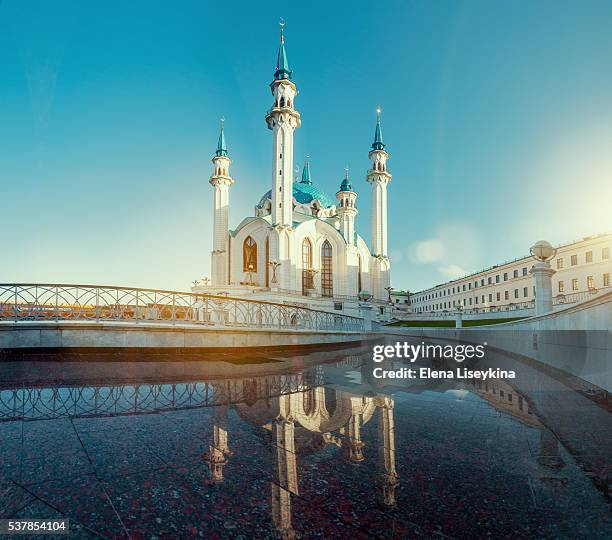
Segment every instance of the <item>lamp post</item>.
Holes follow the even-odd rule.
[[[359,301],[359,311],[360,315],[363,319],[364,323],[364,331],[372,331],[372,305],[368,303],[372,296],[373,295],[366,290],[361,290],[358,295]]]
[[[276,260],[270,260],[269,265],[272,269],[273,275],[272,273],[272,278],[271,283],[273,284],[277,284],[276,271],[279,266],[281,266],[281,264],[283,264]]]
[[[254,285],[253,280],[253,274],[254,266],[252,263],[248,265],[248,273],[247,271],[248,276],[248,280],[247,284],[248,286],[252,286]]]
[[[556,272],[552,269],[549,261],[556,255],[556,249],[551,246],[547,241],[540,240],[530,248],[530,252],[536,261],[530,272],[535,278],[535,301],[536,315],[540,315],[552,311],[553,307],[552,296],[552,275]]]
[[[384,288],[387,291],[388,295],[388,301],[391,305],[392,302],[391,297],[391,291],[395,290],[394,289],[393,287],[389,286]]]

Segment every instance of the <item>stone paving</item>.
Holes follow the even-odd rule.
[[[0,518],[70,518],[72,538],[446,538],[612,538],[612,524],[609,501],[535,411],[511,411],[477,388],[460,385],[418,390],[401,386],[373,389],[353,360],[345,365],[323,365],[325,383],[316,389],[247,403],[123,416],[0,422]],[[213,472],[212,455],[220,458],[216,476]],[[580,409],[573,420],[580,425]]]

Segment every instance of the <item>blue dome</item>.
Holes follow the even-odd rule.
[[[299,182],[294,182],[293,187],[293,196],[296,201],[301,204],[308,204],[317,199],[324,208],[328,208],[335,205],[336,201],[321,190],[311,183]],[[263,195],[258,205],[258,206],[263,208],[263,205],[267,199],[271,199],[271,189]]]

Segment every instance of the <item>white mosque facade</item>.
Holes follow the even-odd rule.
[[[246,217],[232,230],[229,223],[230,197],[234,182],[230,172],[231,161],[227,148],[223,122],[216,152],[212,160],[214,169],[210,181],[214,191],[213,224],[213,245],[210,284],[193,287],[198,292],[226,293],[232,296],[258,295],[271,299],[300,295],[307,304],[327,307],[332,302],[357,300],[360,293],[370,293],[374,299],[387,300],[390,281],[390,262],[387,250],[387,186],[391,180],[387,167],[388,154],[383,141],[379,110],[376,124],[374,140],[368,153],[371,165],[366,178],[372,189],[371,242],[370,247],[356,229],[355,220],[358,212],[357,195],[347,169],[334,198],[328,195],[313,183],[309,162],[307,157],[300,179],[294,176],[294,134],[301,124],[301,118],[296,106],[297,88],[289,68],[281,25],[281,39],[274,78],[270,86],[274,102],[265,117],[268,129],[272,132],[272,174],[268,189],[255,206],[254,215]]]

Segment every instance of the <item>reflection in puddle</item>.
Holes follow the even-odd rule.
[[[4,383],[0,388],[0,433],[3,442],[0,475],[0,517],[49,517],[58,513],[70,516],[82,537],[90,533],[111,537],[173,537],[198,536],[227,538],[368,537],[452,536],[608,537],[612,531],[605,491],[609,466],[609,412],[530,367],[515,365],[518,375],[514,381],[382,382],[371,377],[372,366],[355,354],[337,362],[261,375],[253,368],[241,367],[242,378],[225,377],[178,381],[174,377],[139,383],[104,385],[89,383]]]

